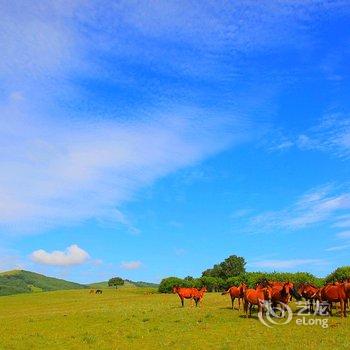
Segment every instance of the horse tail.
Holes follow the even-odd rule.
[[[226,291],[221,293],[221,295],[225,295],[230,293],[230,289],[232,288],[230,288]]]

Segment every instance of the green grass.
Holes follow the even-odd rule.
[[[102,295],[89,294],[89,290],[72,290],[11,295],[0,298],[0,349],[169,349],[324,349],[350,349],[350,319],[330,318],[328,330],[317,326],[297,326],[294,321],[290,324],[270,329],[262,325],[256,318],[246,319],[242,317],[242,313],[229,308],[229,297],[214,293],[206,294],[201,308],[190,307],[188,302],[185,308],[181,308],[178,296],[171,294],[153,294],[154,290],[143,288],[124,288],[119,290],[105,289]]]

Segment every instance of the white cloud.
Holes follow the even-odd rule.
[[[340,114],[333,114],[323,117],[317,125],[311,128],[304,133],[299,135],[294,135],[286,137],[280,130],[274,132],[274,135],[268,137],[273,140],[271,146],[268,146],[268,150],[274,151],[288,149],[292,147],[296,147],[302,150],[314,150],[329,153],[341,158],[346,159],[350,158],[350,120],[348,115]]]
[[[183,248],[175,248],[174,251],[175,255],[180,256],[184,255],[188,252]]]
[[[230,218],[233,219],[238,219],[243,218],[248,216],[252,211],[251,209],[239,209],[237,210],[232,213],[231,212]]]
[[[292,230],[301,229],[306,227],[324,222],[333,222],[337,219],[337,214],[343,213],[350,210],[350,193],[344,188],[342,193],[340,189],[329,185],[320,188],[314,189],[299,198],[296,203],[284,209],[274,211],[266,212],[251,218],[251,229],[259,231],[265,230],[288,229]]]
[[[301,266],[314,265],[324,265],[328,263],[324,260],[320,259],[291,259],[289,260],[268,260],[260,261],[249,263],[249,266],[261,268],[272,268],[277,270],[278,269],[286,269],[293,268]]]
[[[324,250],[329,251],[339,251],[346,250],[350,248],[350,240],[349,242],[350,236],[350,231],[344,231],[337,233],[336,236],[338,239],[342,239],[346,241],[343,244],[335,246],[330,247]],[[333,226],[335,226],[334,224]]]
[[[350,231],[344,231],[337,233],[337,237],[340,238],[350,238]]]
[[[121,268],[128,270],[135,270],[141,268],[142,264],[140,261],[130,261],[128,262],[122,262],[121,264]]]
[[[350,154],[350,121],[349,116],[341,114],[333,114],[325,117],[321,120],[320,124],[310,130],[308,135],[300,135],[297,144],[300,148],[320,150],[320,151],[329,152],[343,158],[349,158]]]
[[[66,266],[77,265],[85,263],[89,258],[89,254],[84,250],[79,247],[75,244],[70,246],[64,251],[58,251],[48,252],[42,249],[34,251],[31,255],[31,259],[35,262],[41,264],[47,265],[62,266]]]
[[[343,244],[343,245],[328,247],[330,248],[324,249],[327,251],[340,251],[350,249],[350,244]]]
[[[122,203],[132,198],[139,189],[170,173],[182,168],[193,165],[235,143],[240,142],[246,137],[243,133],[246,129],[245,124],[234,118],[207,118],[202,116],[200,111],[191,109],[181,115],[155,116],[151,119],[143,117],[137,120],[124,121],[120,119],[80,123],[66,120],[61,123],[30,117],[26,114],[18,114],[3,110],[0,116],[0,213],[0,226],[23,232],[27,230],[40,230],[63,223],[68,224],[92,218],[102,220],[122,223],[133,233],[139,232],[132,224],[117,208]]]
[[[199,6],[194,2],[183,4],[152,2],[148,4],[124,2],[119,3],[80,1],[63,1],[56,2],[0,2],[0,45],[1,58],[0,107],[0,228],[19,232],[37,231],[54,226],[91,219],[123,223],[130,232],[137,233],[138,229],[118,208],[122,203],[135,197],[139,189],[175,171],[195,164],[235,143],[250,137],[251,126],[234,117],[172,104],[158,93],[164,89],[151,81],[139,81],[133,73],[133,65],[168,76],[181,74],[205,77],[210,72],[211,79],[227,78],[227,67],[223,62],[230,62],[230,67],[242,64],[236,56],[237,51],[247,53],[258,50],[276,48],[280,52],[281,46],[301,47],[302,35],[309,32],[305,29],[313,16],[320,16],[326,8],[328,14],[347,10],[341,3],[320,5],[317,1],[280,2],[273,5],[257,1],[251,4],[244,2]],[[112,93],[109,101],[105,104],[105,88],[102,93],[86,89],[86,81],[116,90],[126,90],[148,101],[153,86],[157,86],[149,105],[157,106],[157,111],[138,106],[139,110],[125,111]],[[185,96],[188,92],[181,89],[181,94],[174,96]],[[136,97],[131,104],[138,102]]]
[[[350,215],[341,215],[336,218],[336,222],[333,225],[333,227],[340,228],[350,228]]]

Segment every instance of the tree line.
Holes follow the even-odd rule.
[[[297,285],[304,283],[310,283],[318,287],[331,282],[344,280],[350,278],[350,266],[339,267],[334,271],[324,278],[319,278],[308,272],[297,272],[293,273],[289,272],[247,272],[245,268],[246,263],[244,258],[235,255],[231,255],[222,262],[213,266],[213,267],[202,272],[202,276],[197,278],[190,276],[184,278],[174,277],[168,277],[163,279],[159,286],[158,291],[162,293],[171,293],[174,286],[191,287],[200,288],[204,286],[210,291],[222,291],[234,285],[237,286],[242,283],[246,283],[252,289],[255,285],[265,279],[273,281],[289,281]]]

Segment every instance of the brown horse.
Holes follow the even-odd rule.
[[[325,285],[324,287],[320,288],[318,292],[315,293],[314,297],[318,298],[322,302],[326,301],[329,305],[329,314],[332,315],[332,303],[340,303],[340,317],[346,317],[346,306],[347,300],[350,295],[350,286],[346,283],[342,283],[336,282],[334,283]]]
[[[98,288],[95,292],[95,294],[102,294],[103,291],[99,289]]]
[[[202,299],[203,299],[204,295],[207,291],[206,287],[203,287],[199,290],[193,287],[193,298],[195,302],[196,306],[198,306]]]
[[[247,286],[245,283],[241,283],[238,287],[234,286],[230,287],[227,291],[223,292],[222,295],[230,294],[231,300],[232,309],[234,309],[234,301],[237,297],[238,299],[238,310],[240,310],[240,304],[241,298],[243,302],[244,294],[245,290],[246,292]]]
[[[178,295],[181,301],[182,307],[184,307],[184,299],[188,299],[192,300],[192,306],[193,304],[194,296],[196,295],[196,291],[198,294],[198,290],[196,288],[182,287],[174,286],[173,289],[173,293]],[[197,301],[196,304],[198,303]]]
[[[305,284],[301,284],[298,289],[298,294],[299,294],[307,301],[309,308],[310,312],[313,313],[314,311],[314,305],[316,304],[317,300],[316,296],[315,296],[319,289],[315,286],[309,283],[303,283]]]
[[[272,300],[273,304],[281,303],[288,304],[290,301],[292,296],[299,300],[301,299],[301,297],[295,289],[293,283],[289,282],[268,282],[268,284],[272,289]]]
[[[258,285],[256,289],[247,289],[244,293],[244,310],[246,314],[246,317],[248,317],[248,308],[249,310],[249,317],[251,317],[251,313],[253,305],[257,305],[258,307],[258,312],[261,313],[263,312],[263,307],[266,301],[271,301],[271,294],[272,290],[270,286],[268,286]]]

